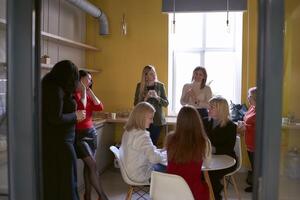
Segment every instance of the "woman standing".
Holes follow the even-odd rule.
[[[239,128],[240,128],[245,131],[245,139],[246,147],[251,167],[251,170],[248,175],[247,182],[250,186],[246,188],[245,189],[246,192],[252,192],[252,188],[253,176],[252,176],[254,169],[254,161],[255,143],[255,139],[256,119],[256,100],[257,88],[253,87],[248,90],[248,102],[250,106],[247,112],[245,113],[243,122],[239,123]]]
[[[75,139],[75,126],[77,121],[81,121],[85,119],[85,111],[81,110],[76,111],[76,102],[73,100],[72,95],[75,90],[78,83],[78,69],[71,61],[65,60],[57,63],[48,74],[46,74],[42,81],[42,144],[43,189],[44,200],[79,200],[77,188],[77,178],[76,155],[73,144]]]
[[[201,117],[206,120],[208,116],[208,112],[207,109],[209,105],[208,102],[211,97],[212,97],[212,93],[211,89],[207,84],[206,86],[207,76],[206,68],[199,66],[194,69],[192,79],[192,83],[185,84],[183,87],[182,94],[180,101],[181,105],[186,105],[186,104],[194,106],[198,111]]]
[[[199,114],[195,108],[191,106],[183,106],[180,111],[177,118],[176,128],[173,134],[168,135],[166,142],[166,146],[168,157],[168,161],[167,172],[169,173],[178,175],[184,178],[191,190],[195,199],[196,200],[209,200],[209,195],[208,188],[206,184],[202,179],[201,169],[204,159],[210,156],[211,146],[210,148],[210,143],[205,133],[202,122],[200,118]]]
[[[87,72],[83,70],[79,70],[79,78],[80,82],[74,95],[77,105],[77,110],[86,110],[86,117],[83,121],[76,123],[76,140],[75,144],[78,158],[82,159],[84,163],[84,179],[85,187],[84,200],[91,200],[91,186],[94,188],[98,195],[99,199],[107,199],[102,189],[99,181],[99,177],[97,173],[97,169],[95,157],[95,154],[97,146],[97,132],[93,124],[92,119],[92,115],[93,111],[103,111],[103,105],[97,97],[92,90],[92,76]]]
[[[237,158],[235,153],[234,148],[236,141],[236,124],[231,121],[229,117],[229,107],[227,101],[223,97],[217,96],[209,100],[209,112],[208,112],[210,119],[206,122],[207,124],[205,125],[207,134],[209,138],[214,149],[214,154],[219,155],[225,154],[235,159]],[[235,170],[237,163],[235,165],[229,168],[222,170],[210,171],[209,174],[213,189],[215,198],[217,200],[221,200],[222,198],[221,194],[220,194],[223,189],[223,185],[221,184],[221,180],[223,176]]]
[[[166,123],[164,114],[162,108],[163,107],[167,107],[169,103],[167,98],[166,96],[164,84],[158,81],[156,72],[154,66],[150,65],[148,65],[144,67],[142,74],[141,81],[137,84],[136,88],[134,101],[134,105],[138,104],[139,102],[146,101],[153,105],[156,111],[154,116],[154,120],[152,124],[150,126],[148,130],[149,130],[151,139],[154,145],[156,145],[159,138],[161,127],[163,125]]]

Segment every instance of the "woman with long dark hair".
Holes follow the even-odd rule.
[[[209,141],[204,130],[204,128],[198,112],[194,107],[190,106],[183,106],[179,112],[177,119],[176,127],[174,133],[167,136],[166,143],[167,154],[168,159],[167,172],[169,173],[178,175],[184,178],[191,190],[195,199],[196,200],[209,200],[209,193],[207,184],[204,181],[202,177],[201,168],[204,161],[207,157],[210,157],[210,153],[211,149]]]
[[[97,171],[95,156],[97,145],[97,132],[93,124],[92,119],[92,115],[94,111],[103,111],[103,105],[101,101],[97,97],[92,90],[92,78],[91,74],[83,70],[79,70],[79,83],[76,91],[74,95],[77,105],[77,110],[86,110],[86,117],[83,121],[76,123],[76,140],[75,145],[78,158],[82,159],[84,163],[84,179],[85,187],[84,200],[91,200],[91,190],[93,186],[98,195],[99,200],[101,199],[107,199],[103,191],[99,181],[99,177]]]
[[[77,178],[76,155],[74,148],[75,134],[75,126],[78,121],[82,121],[85,117],[85,111],[81,110],[76,111],[76,103],[72,96],[77,86],[79,76],[77,67],[70,60],[64,60],[55,64],[51,71],[47,74],[45,76],[42,81],[42,152],[43,182],[43,190],[44,200],[79,200],[77,188]]]
[[[184,85],[182,92],[182,95],[180,101],[181,105],[191,105],[195,107],[198,111],[203,120],[207,120],[208,116],[208,112],[207,109],[209,105],[208,102],[211,97],[212,97],[212,93],[211,89],[207,84],[206,86],[207,77],[207,73],[205,68],[201,66],[197,66],[193,71],[192,79],[192,83],[188,83]]]

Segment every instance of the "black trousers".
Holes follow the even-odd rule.
[[[251,167],[251,171],[249,171],[247,178],[247,183],[250,185],[252,185],[253,181],[254,163],[254,152],[247,151]]]
[[[215,198],[215,200],[222,200],[221,191],[222,193],[223,187],[223,186],[221,182],[224,176],[225,175],[235,170],[237,166],[237,162],[235,165],[229,168],[221,170],[209,171],[209,176],[213,190]]]

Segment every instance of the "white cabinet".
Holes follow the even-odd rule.
[[[104,172],[106,169],[112,165],[114,157],[112,153],[109,148],[110,146],[114,144],[114,135],[115,125],[111,123],[104,123],[96,127],[98,135],[98,146],[96,154],[96,157],[97,167],[100,174]]]

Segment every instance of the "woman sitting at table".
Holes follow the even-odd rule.
[[[208,115],[209,113],[210,120],[206,122],[205,126],[207,134],[215,151],[212,153],[219,155],[225,154],[230,156],[236,159],[236,155],[234,149],[235,144],[236,140],[236,125],[230,120],[229,115],[229,108],[226,99],[220,96],[216,96],[209,100],[209,110]],[[213,188],[214,194],[216,200],[221,200],[222,198],[221,194],[220,194],[223,189],[223,185],[221,184],[221,180],[223,176],[235,170],[236,164],[229,168],[222,170],[210,171],[209,174],[211,183]]]
[[[177,120],[175,131],[167,137],[166,142],[167,153],[168,157],[168,161],[167,172],[169,173],[178,175],[184,178],[191,190],[195,199],[196,200],[209,200],[209,193],[208,188],[206,184],[202,179],[201,169],[204,159],[210,156],[210,151],[211,149],[209,140],[206,135],[203,126],[202,121],[198,112],[194,107],[190,106],[183,106],[180,111],[178,115]]]
[[[131,180],[138,182],[144,182],[150,179],[152,170],[164,172],[165,170],[165,166],[158,164],[164,161],[166,156],[159,150],[156,147],[152,142],[149,133],[146,129],[149,128],[150,124],[153,123],[153,119],[155,111],[155,109],[150,103],[144,102],[139,102],[134,108],[129,117],[128,121],[125,126],[125,131],[122,137],[120,149],[120,158],[128,175]]]

